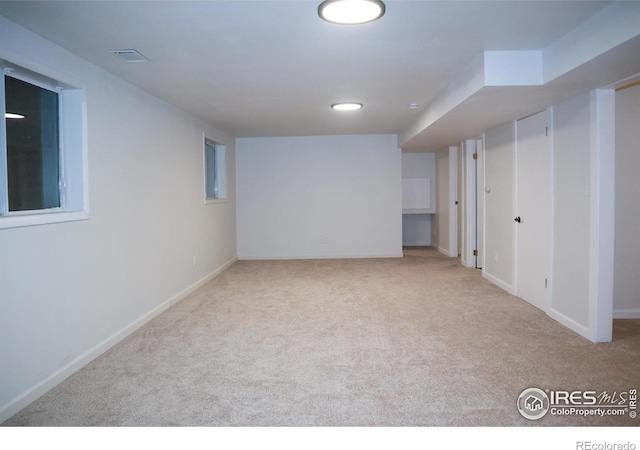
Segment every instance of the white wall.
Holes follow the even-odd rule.
[[[90,219],[85,221],[0,230],[0,421],[7,418],[181,297],[185,293],[235,260],[235,163],[233,138],[29,32],[0,17],[0,57],[12,61],[18,54],[22,62],[32,61],[35,68],[65,74],[86,84],[90,201]],[[203,134],[227,146],[229,203],[204,205]]]
[[[431,194],[431,202],[432,208],[436,203],[436,176],[435,153],[402,153],[402,179],[421,178],[428,178],[431,182],[430,190]],[[427,246],[431,245],[431,222],[434,214],[403,214],[402,223],[403,228],[402,233],[404,246]]]
[[[252,138],[237,140],[238,256],[242,259],[347,258],[352,257],[402,257],[402,232],[401,153],[395,135],[369,135],[365,136],[328,136],[308,137]]]
[[[402,242],[403,246],[430,246],[432,242],[431,239],[431,218],[434,216],[430,214],[402,214]]]
[[[550,307],[547,313],[561,323],[594,342],[605,342],[611,339],[611,304],[613,275],[610,271],[610,249],[613,245],[611,218],[608,209],[613,201],[611,185],[614,175],[610,171],[613,149],[611,135],[613,110],[608,91],[595,91],[577,96],[553,106],[553,125],[550,131],[553,137],[553,247]],[[515,130],[513,122],[485,132],[485,215],[485,264],[482,275],[513,294],[514,276],[513,202],[515,189],[513,182]]]
[[[484,155],[485,185],[484,201],[485,211],[484,237],[485,253],[483,275],[509,292],[513,292],[514,284],[514,196],[515,192],[514,177],[515,124],[511,122],[485,132],[485,151]]]
[[[435,165],[436,157],[436,153],[402,153],[402,178],[429,178],[435,181],[436,171]],[[432,197],[435,190],[436,189],[432,189]]]
[[[551,309],[582,327],[588,327],[589,303],[586,301],[589,297],[590,259],[590,178],[590,94],[586,93],[553,106],[553,252]]]
[[[623,318],[640,318],[640,279],[639,275],[640,261],[640,151],[638,145],[640,141],[640,85],[630,88],[621,90],[616,93],[616,171],[615,249],[614,272],[614,317]]]

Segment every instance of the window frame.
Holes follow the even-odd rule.
[[[226,146],[203,135],[203,150],[204,202],[206,204],[215,204],[228,202],[227,195],[226,160]],[[210,176],[214,176],[215,192],[215,197],[209,197],[209,190]],[[210,173],[209,152],[209,148],[213,149],[214,160],[213,167],[213,174]]]
[[[0,229],[21,227],[84,220],[89,218],[87,173],[88,173],[86,123],[86,88],[76,80],[40,68],[33,70],[29,68],[36,65],[22,60],[19,65],[6,59],[0,54],[0,133]],[[59,192],[60,206],[52,208],[20,211],[9,211],[6,120],[4,116],[6,107],[5,88],[5,78],[8,76],[56,93],[58,97],[58,110]]]

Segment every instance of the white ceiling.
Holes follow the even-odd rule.
[[[316,12],[319,1],[146,1],[0,2],[0,14],[115,74],[116,75],[238,137],[346,134],[401,134],[415,126],[436,96],[487,50],[543,50],[607,6],[611,2],[586,1],[387,1],[386,15],[377,22],[355,26],[334,25],[319,19]],[[406,144],[409,149],[435,150],[430,146],[455,144],[463,133],[476,132],[476,128],[504,122],[522,110],[508,106],[509,98],[555,100],[535,89],[523,89],[512,95],[499,94],[505,108],[483,108],[482,102],[472,100],[463,105],[462,119],[480,115],[483,119],[474,124],[450,126],[455,114],[435,124],[438,139],[431,139],[426,131]],[[146,64],[126,64],[108,51],[118,48],[135,48],[151,61]],[[329,106],[338,101],[358,101],[366,106],[358,112],[336,113]],[[419,103],[419,110],[409,110],[409,103]],[[492,98],[484,91],[483,101]]]

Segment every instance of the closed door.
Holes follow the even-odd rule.
[[[482,138],[481,139],[476,140],[476,154],[478,155],[476,159],[476,184],[475,182],[476,200],[476,268],[481,269],[484,264],[484,191],[484,147]]]
[[[517,121],[516,160],[516,215],[514,221],[516,240],[516,295],[544,311],[548,311],[550,302],[550,284],[552,241],[552,152],[549,134],[550,112],[547,110]]]

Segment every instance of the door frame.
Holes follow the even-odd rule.
[[[476,181],[475,185],[476,189],[476,248],[477,252],[476,263],[476,268],[480,269],[484,268],[484,192],[484,136],[483,136],[476,139],[476,152],[478,156],[476,160]]]
[[[483,151],[483,138],[465,140],[462,145],[463,179],[461,185],[464,192],[461,196],[462,214],[462,223],[461,262],[465,267],[482,269],[483,263],[484,217],[484,174]]]
[[[452,258],[458,256],[458,202],[458,163],[457,159],[458,151],[458,146],[449,146],[449,189],[450,193],[449,198],[449,254]]]
[[[463,142],[463,164],[464,168],[463,175],[464,180],[463,185],[464,193],[462,206],[464,211],[463,228],[463,247],[461,253],[461,262],[465,267],[476,268],[476,259],[474,255],[474,250],[476,250],[477,222],[477,212],[476,197],[477,199],[476,162],[474,155],[476,152],[476,140],[471,139]]]

